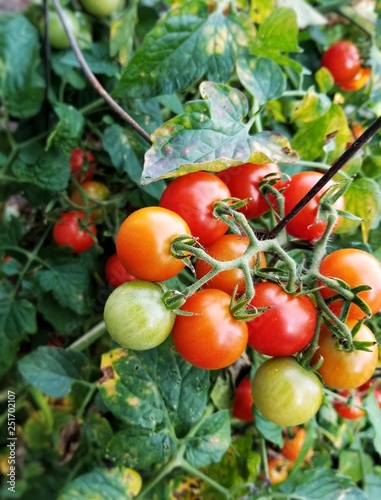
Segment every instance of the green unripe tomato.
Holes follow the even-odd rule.
[[[321,406],[323,393],[322,386],[316,374],[303,368],[294,357],[274,357],[265,361],[257,370],[252,381],[252,392],[254,404],[267,419],[281,426],[295,426],[305,423],[315,415]]]
[[[82,5],[87,12],[95,16],[100,17],[104,17],[108,16],[114,12],[118,8],[120,4],[120,0],[80,0]]]
[[[60,19],[56,11],[49,11],[49,32],[48,34],[49,38],[49,42],[52,48],[57,49],[65,49],[70,47],[70,43]],[[65,20],[71,32],[76,39],[79,34],[80,30],[80,24],[74,13],[67,9],[63,10]],[[40,31],[41,35],[45,37],[45,27],[43,23],[40,27]]]
[[[148,281],[135,280],[121,285],[112,292],[105,305],[104,312],[104,320],[111,337],[123,347],[134,350],[146,350],[156,347],[164,341],[170,334],[175,320],[175,313],[165,307],[163,300],[163,288],[159,285]]]

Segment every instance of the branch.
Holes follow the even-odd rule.
[[[122,107],[117,104],[97,79],[89,67],[79,47],[77,42],[68,27],[65,20],[63,10],[59,0],[52,0],[55,8],[69,40],[72,49],[79,63],[84,74],[94,88],[114,111],[148,142],[150,145],[152,142],[150,136]]]

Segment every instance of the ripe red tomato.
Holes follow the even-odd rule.
[[[231,261],[242,256],[249,246],[249,240],[247,237],[234,234],[227,234],[222,236],[217,240],[205,246],[206,252],[212,257],[221,262]],[[245,291],[246,284],[242,270],[238,268],[222,271],[205,284],[203,288],[215,288],[224,291],[231,296],[238,285],[237,294],[240,295]],[[201,259],[197,259],[195,266],[197,280],[206,275],[212,268],[209,264]],[[258,267],[266,267],[266,262],[265,255],[261,252],[259,256],[260,262]],[[254,268],[259,255],[255,254],[251,261],[251,268]]]
[[[292,435],[290,436],[286,435],[284,439],[284,444],[281,450],[281,452],[285,458],[291,462],[295,462],[299,456],[306,440],[306,432],[305,428],[301,427],[294,427],[292,430]],[[311,446],[307,453],[305,458],[308,459],[311,457],[313,450]]]
[[[96,181],[89,180],[91,181],[86,181],[81,184],[81,188],[84,193],[83,195],[80,189],[75,189],[72,193],[70,199],[75,203],[80,206],[86,207],[87,206],[93,206],[98,201],[103,201],[110,195],[110,191],[108,187],[103,183]],[[101,218],[103,214],[102,207],[91,211],[91,216],[93,220]]]
[[[211,173],[201,171],[188,174],[177,178],[170,183],[164,191],[160,200],[160,207],[166,208],[180,215],[187,223],[193,236],[198,237],[200,244],[204,245],[213,242],[227,232],[228,225],[222,221],[217,219],[213,215],[213,204],[218,201],[231,197],[230,191],[227,187],[218,177]]]
[[[351,80],[358,72],[361,66],[361,55],[356,45],[349,41],[339,41],[328,48],[323,54],[321,62],[321,65],[329,70],[333,77],[336,83],[339,82],[343,82]]]
[[[304,349],[312,341],[317,319],[317,311],[311,299],[306,295],[292,295],[284,291],[280,285],[268,282],[263,282],[255,285],[255,295],[251,302],[252,306],[257,308],[268,307],[270,308],[266,311],[247,323],[249,332],[248,344],[257,351],[268,356],[290,356]]]
[[[321,197],[328,188],[335,183],[331,181],[326,184],[324,188],[315,195],[307,204],[286,226],[287,233],[296,238],[311,241],[319,239],[322,235],[327,225],[325,221],[317,221],[318,208],[319,202]],[[289,213],[291,210],[303,197],[321,178],[323,174],[316,172],[306,171],[292,175],[288,180],[283,183],[278,183],[275,187],[282,189],[285,203],[285,215]],[[340,197],[334,205],[336,209],[344,210],[344,197]],[[340,223],[342,218],[338,217],[334,228],[337,228]]]
[[[317,362],[322,356],[323,361],[318,371],[326,385],[331,388],[341,390],[348,390],[357,388],[369,380],[373,374],[377,365],[378,357],[378,348],[374,334],[366,325],[362,325],[354,339],[358,341],[365,341],[374,343],[369,352],[361,350],[356,350],[349,352],[340,349],[340,343],[337,338],[329,329],[326,325],[323,325],[319,335],[319,346],[314,355],[312,362]],[[356,324],[353,320],[347,324],[351,328]]]
[[[323,276],[340,279],[347,283],[352,288],[361,285],[367,285],[371,286],[371,290],[361,292],[357,295],[367,303],[373,315],[381,309],[381,263],[371,254],[363,250],[351,248],[347,248],[334,251],[324,257],[321,262],[320,268],[320,272]],[[361,319],[366,316],[357,305],[351,304],[347,318],[348,320]],[[333,301],[328,307],[339,317],[342,306],[342,299]],[[324,286],[321,290],[322,298],[327,299],[337,293],[333,290]]]
[[[287,461],[283,458],[273,458],[268,461],[268,465],[269,479],[272,485],[278,484],[286,480],[288,476],[288,466]]]
[[[200,368],[212,370],[224,368],[235,362],[242,354],[246,348],[248,333],[246,323],[236,320],[230,312],[230,305],[231,297],[223,291],[214,289],[207,289],[198,291],[187,299],[181,310],[195,313],[190,316],[177,315],[172,334],[174,344],[178,352],[190,363]]]
[[[150,281],[164,281],[171,278],[180,272],[185,265],[182,259],[175,258],[171,253],[170,246],[174,238],[181,235],[191,235],[189,227],[183,219],[176,213],[161,207],[145,207],[134,212],[125,219],[118,231],[116,241],[116,248],[119,259],[127,271],[138,279]]]
[[[249,422],[253,421],[254,419],[252,408],[253,404],[253,398],[251,388],[251,382],[249,377],[244,377],[239,383],[236,388],[236,391],[233,403],[232,415],[236,418],[244,421]]]
[[[70,157],[71,174],[75,176],[80,183],[86,181],[90,180],[94,176],[94,172],[97,167],[97,164],[95,160],[95,157],[91,151],[85,151],[80,148],[76,148],[72,150]]]
[[[252,391],[254,404],[267,419],[281,426],[294,426],[302,424],[311,419],[317,412],[321,406],[323,394],[322,386],[316,374],[303,368],[294,357],[274,357],[264,361],[256,371],[252,381]]]
[[[354,91],[362,89],[368,82],[371,76],[371,72],[370,68],[366,67],[361,67],[357,74],[351,79],[347,81],[343,82],[337,82],[338,87],[346,91]]]
[[[53,230],[53,239],[58,246],[71,246],[74,253],[81,253],[89,249],[94,244],[97,231],[96,226],[91,224],[91,220],[90,218],[86,227],[86,228],[81,227],[81,224],[86,215],[81,211],[77,210],[63,213],[54,225]]]
[[[111,286],[115,288],[126,282],[132,281],[136,279],[136,278],[126,271],[119,259],[117,253],[113,253],[108,259],[105,266],[105,276],[107,281]]]
[[[361,408],[363,403],[362,399],[360,395],[355,393],[351,395],[351,391],[345,390],[347,391],[339,391],[338,394],[343,397],[347,398],[346,402],[338,399],[333,401],[333,406],[336,411],[338,415],[345,419],[351,420],[355,420],[360,418],[364,416],[366,412]]]
[[[273,173],[280,174],[280,169],[278,165],[274,163],[264,164],[257,164],[248,163],[230,168],[216,174],[228,187],[233,197],[243,199],[250,198],[249,203],[240,210],[248,219],[252,219],[260,217],[269,211],[270,207],[259,189],[259,184],[266,175]]]

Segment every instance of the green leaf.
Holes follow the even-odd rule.
[[[371,473],[373,468],[373,461],[371,456],[367,454],[362,451],[350,450],[341,450],[339,457],[339,464],[338,469],[340,473],[351,478],[355,483],[362,481],[366,478],[362,475]]]
[[[381,53],[378,47],[374,44],[371,45],[369,57],[370,56],[369,61],[371,65],[372,73],[372,83],[369,97],[370,101],[376,103],[381,100]]]
[[[273,443],[281,448],[283,445],[282,427],[270,421],[263,416],[255,405],[253,406],[254,414],[254,420],[255,426],[259,433],[268,441]]]
[[[40,49],[39,36],[35,27],[22,15],[10,17],[4,17],[0,25],[0,97],[8,109],[8,113],[17,118],[28,118],[38,114],[44,98],[44,81],[37,69],[40,64]]]
[[[117,76],[119,69],[116,61],[110,58],[108,44],[101,42],[93,43],[89,49],[83,51],[84,58],[93,73],[98,74],[105,75],[109,77]],[[75,68],[79,68],[81,67],[74,53],[68,49],[60,60],[62,64]]]
[[[372,472],[366,475],[366,478],[364,484],[364,490],[366,494],[368,499],[377,499],[381,497],[381,476],[378,470],[376,473],[375,471]]]
[[[86,356],[82,353],[55,347],[41,346],[21,359],[18,364],[19,370],[27,383],[39,389],[46,394],[55,397],[64,397],[69,393],[73,384],[78,381],[82,380],[82,371],[89,365]]]
[[[82,136],[85,123],[83,115],[76,109],[72,106],[61,103],[57,103],[54,108],[55,112],[59,118],[59,122],[55,127],[48,138],[47,143],[47,149],[58,143],[60,147],[66,150],[70,150],[78,145]]]
[[[237,73],[240,80],[246,89],[257,99],[259,104],[261,105],[272,99],[276,99],[280,97],[284,91],[286,86],[286,81],[279,66],[270,59],[264,58],[244,57],[246,58],[239,58],[237,62]]]
[[[142,183],[147,184],[156,180],[185,174],[193,171],[202,170],[218,171],[250,161],[257,163],[282,161],[286,163],[290,163],[297,160],[297,155],[292,151],[286,138],[275,132],[264,132],[253,135],[248,134],[252,124],[246,124],[242,122],[248,113],[248,103],[244,94],[230,86],[217,84],[210,82],[205,82],[200,85],[200,93],[204,100],[190,102],[186,105],[184,113],[170,120],[157,129],[152,136],[153,145],[146,154],[142,178]]]
[[[291,121],[295,122],[300,125],[304,123],[312,122],[318,119],[326,113],[328,112],[331,106],[331,100],[327,96],[323,94],[319,94],[315,93],[313,89],[310,89],[305,95],[302,100],[298,104],[291,116]]]
[[[229,410],[220,410],[206,418],[198,428],[193,438],[186,443],[186,449],[185,456],[189,463],[195,467],[202,467],[214,463],[218,463],[230,445],[231,436]]]
[[[374,225],[379,222],[380,218],[381,202],[381,190],[379,185],[374,179],[366,178],[360,178],[355,180],[350,184],[348,189],[345,194],[345,210],[358,217],[363,220],[353,220],[346,218],[343,219],[337,231],[339,233],[353,233],[360,225],[362,231],[363,241],[367,243],[369,232]]]
[[[126,129],[114,124],[106,129],[103,136],[103,145],[105,150],[109,154],[112,164],[119,174],[127,174],[131,180],[145,192],[151,196],[156,200],[159,200],[165,187],[164,182],[159,182],[143,188],[140,181],[142,170],[142,162],[140,158],[138,145],[132,134]]]
[[[47,151],[37,150],[36,153],[37,158],[27,161],[19,156],[12,165],[12,172],[19,181],[25,183],[30,183],[34,185],[50,191],[59,191],[65,189],[68,184],[70,176],[70,168],[68,156],[62,150],[57,147],[52,147]]]
[[[249,40],[256,31],[247,15],[231,13],[225,16],[218,7],[210,15],[207,2],[203,0],[188,0],[177,5],[167,12],[155,25],[151,32],[146,35],[143,42],[125,68],[113,94],[117,99],[129,97],[137,98],[171,94],[181,89],[185,89],[198,81],[205,75],[209,79],[221,82],[228,80],[233,71],[236,55],[246,49]]]
[[[0,282],[0,336],[5,335],[11,344],[7,343],[6,348],[11,349],[12,342],[20,341],[26,338],[28,334],[32,334],[36,332],[37,328],[36,319],[36,309],[33,303],[22,297],[14,297],[12,287],[10,283],[7,281],[3,283]]]
[[[310,5],[304,0],[281,0],[281,5],[284,7],[288,7],[293,9],[296,14],[298,27],[301,29],[305,29],[309,26],[322,25],[327,24],[327,18],[322,15],[318,10],[314,8]]]
[[[138,21],[137,10],[138,4],[138,0],[133,0],[125,9],[121,15],[111,22],[110,33],[110,56],[113,57],[118,56],[119,62],[123,65],[125,65],[129,59],[132,51],[135,33],[135,26]]]
[[[21,240],[24,234],[24,229],[19,219],[15,217],[11,217],[9,221],[0,220],[0,249],[4,248],[5,250],[11,246],[19,246]]]
[[[56,300],[61,306],[71,309],[79,314],[83,314],[88,308],[88,302],[87,298],[90,294],[85,292],[89,290],[90,282],[90,272],[79,259],[67,257],[57,257],[46,260],[49,267],[36,270],[35,275],[36,280],[39,287],[44,293],[51,292]]]
[[[83,316],[77,316],[73,310],[62,306],[54,297],[51,293],[44,293],[42,292],[38,294],[37,303],[38,310],[47,322],[48,322],[53,326],[55,330],[66,333],[75,331],[78,328],[80,328],[83,322]]]
[[[364,407],[367,412],[367,416],[371,425],[373,429],[374,434],[373,441],[373,445],[375,449],[379,456],[381,456],[381,411],[375,398],[372,393],[365,398],[364,403]]]
[[[319,88],[320,93],[327,93],[333,88],[334,84],[334,80],[331,73],[324,67],[322,67],[318,69],[318,70],[315,74],[315,78]]]
[[[113,431],[111,426],[109,422],[106,418],[95,412],[89,412],[86,416],[86,418],[82,426],[82,430],[84,435],[88,442],[91,447],[99,449],[100,453],[103,455],[108,442],[110,441],[113,436]]]
[[[66,61],[65,56],[65,51],[57,51],[53,53],[51,58],[52,68],[55,74],[61,78],[63,82],[67,82],[69,84],[74,88],[78,90],[83,90],[87,84],[86,80],[79,71]]]
[[[118,500],[123,499],[127,500],[132,499],[132,495],[128,490],[128,485],[125,478],[126,470],[117,468],[111,469],[94,468],[91,472],[80,475],[64,487],[57,498],[60,500]]]
[[[298,44],[298,29],[295,11],[289,8],[279,7],[272,11],[272,12],[259,27],[256,42],[256,53],[260,49],[268,49],[283,52],[299,52],[300,50]]]
[[[3,331],[0,330],[0,378],[10,369],[17,358],[17,354],[19,349],[19,341],[12,340],[5,336]]]

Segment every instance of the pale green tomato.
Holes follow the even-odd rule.
[[[153,348],[162,343],[170,335],[175,319],[175,313],[167,309],[162,301],[163,291],[161,286],[151,282],[136,280],[121,285],[112,292],[105,305],[104,312],[104,318],[107,329],[113,339],[123,347],[134,350],[145,350]]]
[[[95,16],[100,17],[104,17],[108,16],[114,12],[118,8],[120,4],[120,0],[80,0],[85,10],[89,13]]]
[[[60,19],[58,15],[55,11],[49,11],[49,42],[52,48],[57,49],[65,49],[70,47],[70,43]],[[63,12],[66,23],[74,37],[77,38],[79,34],[80,30],[80,24],[73,12],[67,9],[64,9]],[[41,24],[40,31],[43,37],[45,35],[45,26]]]

